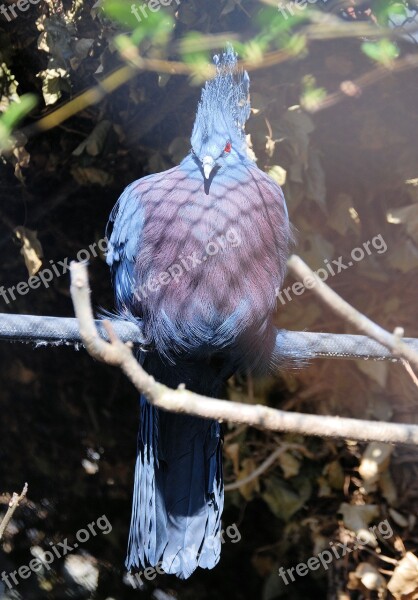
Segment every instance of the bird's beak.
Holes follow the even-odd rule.
[[[205,156],[202,161],[202,165],[205,179],[209,179],[210,175],[212,171],[215,166],[215,162],[213,158],[210,156]]]

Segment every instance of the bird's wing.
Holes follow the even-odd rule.
[[[134,182],[125,189],[113,209],[111,213],[107,227],[107,233],[111,230],[111,234],[108,238],[108,249],[106,260],[111,269],[113,283],[118,311],[127,316],[131,313],[135,304],[134,273],[135,260],[140,247],[144,222],[144,208],[141,196],[142,184],[148,177]]]

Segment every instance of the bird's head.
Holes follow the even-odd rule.
[[[247,72],[237,70],[237,55],[230,44],[221,55],[214,56],[217,74],[214,78],[206,83],[199,103],[195,122],[191,138],[192,153],[206,180],[215,174],[219,170],[227,167],[246,154],[245,123],[250,113],[249,88],[249,78]]]

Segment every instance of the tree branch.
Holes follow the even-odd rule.
[[[177,413],[184,413],[210,419],[246,424],[272,431],[293,432],[324,437],[350,439],[364,441],[376,441],[411,444],[418,444],[418,426],[411,425],[370,421],[362,421],[354,419],[286,412],[259,405],[251,405],[235,402],[215,399],[199,395],[186,390],[182,384],[176,391],[155,381],[153,377],[147,374],[132,354],[129,344],[124,344],[117,338],[109,322],[104,322],[110,340],[110,344],[100,337],[94,323],[86,264],[73,262],[70,267],[71,277],[71,295],[80,330],[80,334],[87,350],[92,357],[111,365],[120,367],[134,385],[147,399],[153,405],[164,410]]]
[[[11,499],[9,503],[8,509],[3,518],[0,524],[0,540],[2,539],[5,531],[15,511],[19,504],[26,496],[28,488],[28,484],[26,482],[20,495],[14,492]]]
[[[400,357],[410,362],[418,370],[418,353],[402,341],[403,331],[401,328],[396,328],[393,335],[385,330],[357,310],[344,300],[333,290],[319,278],[301,258],[296,255],[292,255],[288,261],[288,268],[294,277],[303,282],[307,282],[313,279],[315,284],[304,285],[311,290],[332,310],[343,319],[352,325],[359,331],[374,339],[389,349],[396,358]]]

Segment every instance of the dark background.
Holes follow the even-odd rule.
[[[225,480],[247,475],[282,442],[298,443],[309,452],[293,452],[241,492],[227,493],[224,524],[236,523],[243,539],[238,543],[225,542],[220,563],[212,572],[198,571],[186,582],[160,575],[141,591],[129,589],[123,569],[129,524],[137,428],[137,393],[119,371],[94,362],[84,351],[67,347],[47,348],[1,342],[0,347],[0,501],[6,510],[9,494],[29,484],[28,500],[15,514],[0,553],[0,571],[10,572],[33,559],[31,548],[74,538],[76,532],[105,513],[112,525],[112,533],[93,537],[76,552],[85,571],[98,574],[98,583],[89,588],[88,575],[76,577],[67,559],[56,560],[50,570],[21,583],[7,598],[257,598],[337,598],[373,598],[377,592],[346,588],[358,563],[367,560],[377,569],[386,568],[386,582],[393,567],[366,552],[354,554],[285,588],[277,576],[278,566],[293,566],[334,541],[350,539],[350,527],[339,518],[341,502],[378,506],[374,523],[389,517],[397,536],[379,546],[379,551],[399,561],[404,551],[417,549],[416,507],[418,455],[414,448],[396,448],[382,469],[386,480],[368,492],[358,471],[366,445],[306,438],[226,426]],[[377,65],[361,51],[361,37],[311,42],[304,56],[250,73],[254,112],[247,127],[260,168],[283,167],[287,172],[285,191],[292,221],[297,229],[297,252],[315,269],[327,258],[347,257],[353,248],[381,233],[389,250],[369,257],[328,281],[344,298],[388,329],[402,325],[408,337],[418,337],[416,320],[418,252],[418,89],[416,69],[388,73],[373,85],[366,85],[359,97],[342,97],[334,105],[312,113],[288,110],[301,102],[308,75],[330,94],[339,90],[342,83],[374,70]],[[101,101],[46,132],[22,138],[14,155],[4,153],[0,179],[0,224],[1,284],[7,288],[29,278],[14,230],[20,225],[35,232],[43,251],[43,265],[69,257],[103,237],[109,213],[124,187],[136,178],[176,165],[187,150],[200,88],[181,75],[162,80],[152,72],[140,74]],[[96,82],[99,76],[122,64],[110,41],[119,28],[88,0],[78,7],[77,18],[64,20],[72,6],[44,1],[10,23],[0,21],[2,105],[15,94],[36,93],[40,102],[25,121],[26,126]],[[233,380],[229,390],[229,397],[297,411],[403,422],[417,422],[416,388],[401,364],[320,360],[300,370],[285,370],[269,381]],[[207,34],[234,32],[243,42],[258,33],[256,16],[263,6],[253,0],[220,2],[182,1],[176,17],[175,40],[192,30]],[[68,274],[7,304],[0,297],[0,312],[72,317]],[[340,332],[349,330],[308,292],[278,310],[277,323],[287,329]],[[109,274],[102,255],[91,260],[89,272],[95,308],[113,309],[113,298]],[[68,79],[49,84],[62,95],[46,109],[42,93],[46,69],[63,68]],[[388,221],[388,213],[410,205],[407,217],[401,211],[398,224]],[[400,56],[416,53],[416,45],[398,42]],[[358,16],[369,20],[374,6],[365,6]],[[45,25],[49,32],[47,51],[40,42]],[[273,153],[265,146],[267,135],[277,141]],[[83,56],[79,40],[87,40],[88,52]],[[167,49],[167,58],[178,59],[174,47]],[[88,137],[94,146],[78,147]]]

